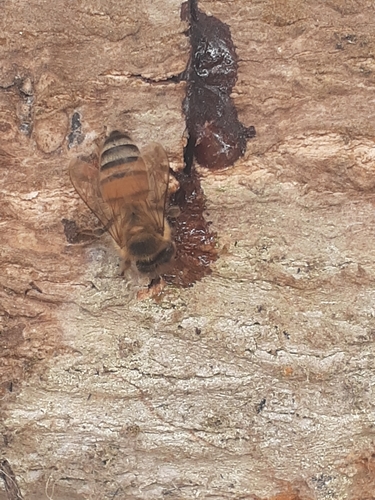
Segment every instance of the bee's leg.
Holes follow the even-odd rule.
[[[120,275],[123,276],[124,276],[125,273],[129,268],[131,264],[131,261],[129,260],[121,259],[120,270]]]
[[[120,263],[120,275],[124,277],[125,272],[128,270],[131,265],[131,259],[129,258],[129,254],[125,246],[122,248],[118,248],[121,260]]]

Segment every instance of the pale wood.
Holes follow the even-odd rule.
[[[256,126],[257,135],[235,167],[222,173],[202,173],[210,220],[218,236],[219,258],[210,275],[190,289],[167,288],[160,301],[136,301],[136,292],[145,282],[133,275],[124,279],[118,275],[118,259],[107,235],[87,245],[70,245],[64,236],[62,218],[74,220],[82,227],[95,228],[96,221],[71,187],[67,169],[71,157],[92,152],[107,127],[127,128],[142,146],[153,139],[165,145],[174,168],[181,168],[185,126],[181,108],[185,84],[170,80],[184,69],[189,55],[186,23],[181,22],[179,0],[123,2],[5,1],[1,4],[4,15],[0,46],[2,65],[0,69],[0,261],[1,379],[3,389],[1,411],[2,457],[9,461],[25,499],[84,499],[237,498],[285,500],[370,500],[374,498],[374,330],[375,271],[374,158],[375,115],[374,98],[374,7],[372,1],[205,1],[199,7],[230,25],[240,61],[238,81],[233,96],[243,124]],[[83,143],[67,149],[73,111],[81,114]]]

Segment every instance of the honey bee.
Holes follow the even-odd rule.
[[[115,130],[105,139],[100,151],[98,163],[89,162],[78,159],[71,162],[69,168],[71,180],[74,187],[83,200],[104,225],[116,243],[123,261],[121,271],[128,269],[133,261],[140,273],[149,273],[156,276],[165,264],[169,263],[175,254],[175,245],[172,239],[171,230],[166,218],[166,209],[168,193],[169,163],[167,155],[163,147],[157,143],[152,143],[141,152],[126,133]]]

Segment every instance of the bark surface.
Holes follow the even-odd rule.
[[[132,499],[373,500],[375,488],[375,369],[374,145],[375,129],[375,8],[372,0],[262,0],[202,1],[199,9],[229,25],[239,60],[238,79],[232,95],[242,124],[256,127],[257,134],[233,168],[215,173],[200,169],[211,227],[217,234],[218,258],[210,274],[190,288],[168,285],[157,299],[137,300],[137,292],[148,284],[135,273],[119,277],[119,260],[108,235],[93,239],[90,234],[101,226],[75,193],[68,176],[68,161],[80,154],[89,155],[108,129],[126,128],[141,147],[154,140],[164,144],[174,169],[182,168],[185,126],[182,108],[186,84],[173,78],[185,69],[190,53],[186,22],[180,21],[180,0],[127,1],[89,0],[85,2],[2,0],[0,47],[0,301],[1,469],[0,499],[55,500]],[[76,228],[87,229],[87,238],[78,244],[68,243]]]

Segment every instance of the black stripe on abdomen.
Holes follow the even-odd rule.
[[[101,160],[102,164],[117,158],[125,158],[129,156],[133,157],[135,156],[139,156],[139,150],[137,146],[133,144],[119,144],[114,146],[107,149],[103,149],[101,156]]]
[[[124,171],[115,173],[110,175],[101,181],[102,184],[109,182],[116,179],[120,179],[126,177],[131,177],[136,178],[137,176],[142,177],[144,177],[145,173],[143,170],[133,171],[126,170]]]
[[[126,134],[126,133],[115,130],[116,131],[112,131],[106,139],[105,138],[104,145],[105,145],[111,142],[119,139],[123,139],[128,141],[128,142],[132,144],[132,140],[129,135]]]
[[[115,159],[116,160],[109,161],[106,163],[102,163],[100,169],[102,171],[104,171],[120,165],[123,164],[135,162],[138,160],[139,156],[129,156],[127,157],[123,157]]]

